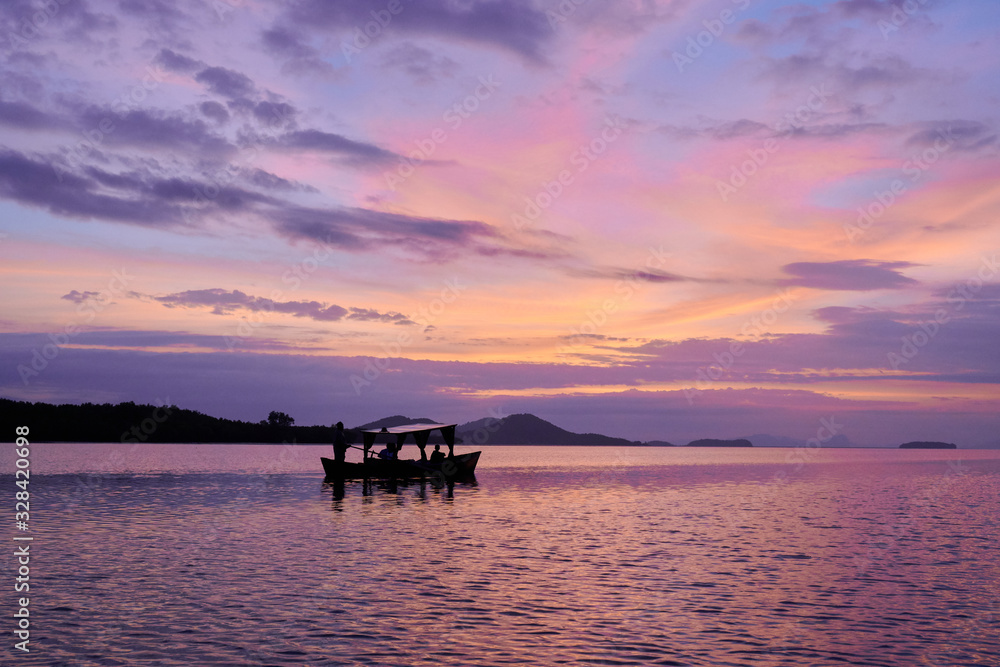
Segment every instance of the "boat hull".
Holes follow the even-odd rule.
[[[446,480],[459,480],[473,477],[481,452],[477,451],[458,455],[440,462],[413,460],[387,461],[376,459],[370,459],[363,463],[346,462],[338,463],[332,459],[320,457],[327,479],[349,479],[380,478],[385,479],[436,478]]]

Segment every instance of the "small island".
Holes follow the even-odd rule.
[[[899,448],[904,449],[957,449],[957,445],[953,443],[940,442],[934,441],[914,441],[899,445]]]
[[[688,443],[687,447],[753,447],[752,443],[746,439],[734,439],[730,440],[720,439],[698,439]]]

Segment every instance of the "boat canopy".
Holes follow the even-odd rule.
[[[434,431],[440,431],[449,449],[449,457],[454,457],[454,445],[456,424],[416,423],[378,429],[362,430],[365,454],[367,458],[369,448],[374,445],[376,436],[381,435],[392,435],[396,436],[397,451],[403,446],[408,436],[412,435],[416,445],[421,449],[421,459],[426,459],[425,448],[430,435]]]

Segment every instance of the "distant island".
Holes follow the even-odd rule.
[[[531,414],[514,414],[501,419],[488,418],[459,425],[456,429],[456,435],[462,439],[464,443],[474,445],[478,444],[580,446],[641,446],[647,443],[592,433],[573,433]],[[669,443],[660,441],[657,446],[673,446]]]
[[[957,449],[957,445],[953,443],[940,442],[934,441],[914,441],[899,445],[899,449]]]
[[[719,439],[699,439],[688,443],[687,447],[753,447],[752,443],[746,439],[723,440]]]

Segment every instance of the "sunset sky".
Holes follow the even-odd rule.
[[[49,402],[168,402],[216,416],[257,421],[280,409],[302,424],[344,422],[350,426],[395,413],[457,422],[527,411],[571,430],[672,441],[766,433],[806,440],[834,418],[838,433],[863,446],[934,439],[972,447],[1000,441],[1000,165],[997,136],[1000,104],[1000,2],[927,0],[671,0],[183,1],[11,0],[0,9],[0,267],[0,397]]]

